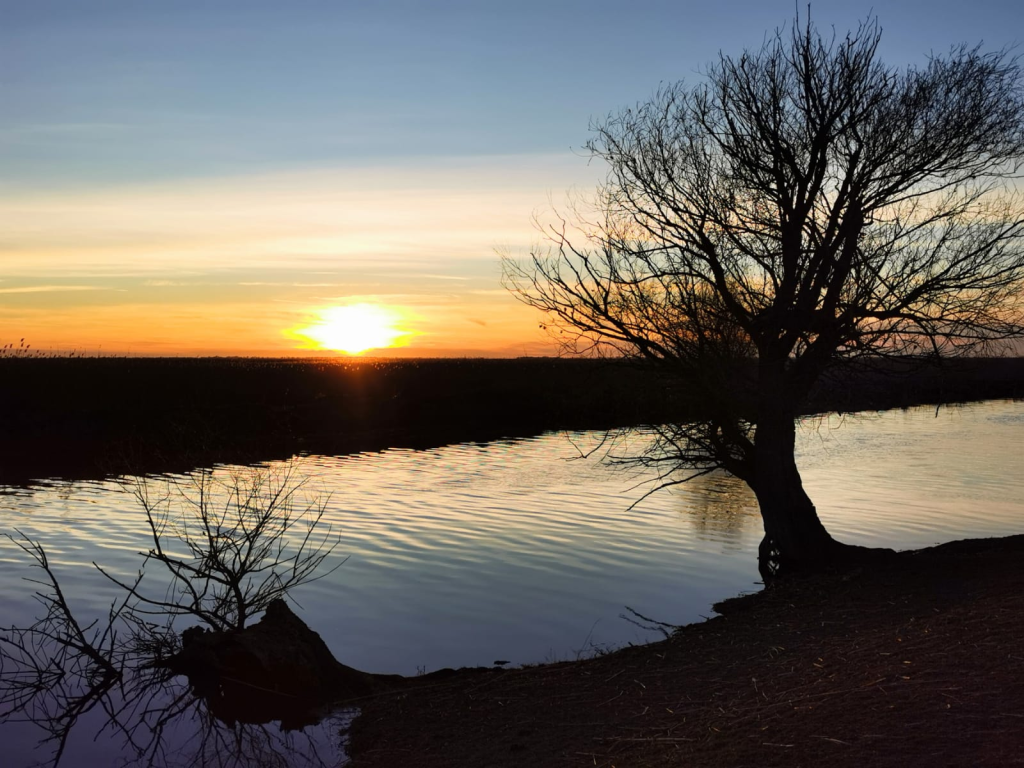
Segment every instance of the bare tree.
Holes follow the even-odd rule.
[[[162,617],[192,616],[216,632],[243,628],[248,620],[297,586],[327,577],[343,564],[343,560],[326,570],[320,570],[324,560],[332,554],[337,543],[330,524],[323,522],[327,498],[303,498],[303,483],[293,481],[291,469],[276,473],[251,468],[222,480],[209,470],[158,483],[141,477],[128,486],[145,512],[153,546],[144,555],[143,567],[154,561],[171,577],[171,585],[162,593],[142,590],[141,578],[131,585],[96,565],[97,569],[131,595],[134,615],[154,614]]]
[[[211,709],[197,690],[179,678],[167,662],[183,647],[175,618],[195,619],[216,632],[235,632],[276,599],[335,570],[321,568],[338,541],[323,518],[327,501],[318,495],[305,496],[290,467],[280,472],[252,467],[223,476],[204,470],[180,478],[140,479],[126,485],[142,507],[151,533],[151,545],[135,578],[125,581],[97,564],[95,568],[124,591],[103,616],[87,623],[76,616],[42,544],[22,534],[5,536],[26,554],[41,575],[30,579],[42,611],[32,624],[0,627],[0,722],[31,722],[42,730],[41,744],[52,747],[50,765],[60,764],[70,732],[93,710],[103,713],[102,728],[122,736],[126,751],[145,765],[168,764],[172,758],[164,735],[188,718],[199,725],[192,765],[283,765],[296,756],[294,738],[251,723],[217,723]],[[322,763],[312,743],[302,748],[310,765]]]
[[[789,33],[779,31],[758,50],[718,59],[699,86],[666,85],[649,100],[597,124],[587,149],[610,168],[589,212],[545,228],[548,244],[524,262],[504,258],[505,283],[522,301],[545,312],[570,351],[602,351],[645,359],[671,373],[700,405],[705,420],[662,430],[659,448],[645,459],[702,474],[722,467],[748,483],[758,498],[765,530],[761,559],[810,566],[853,553],[828,535],[803,487],[794,457],[795,419],[815,383],[842,361],[895,356],[936,357],[963,355],[1024,333],[1024,212],[1013,186],[1024,159],[1024,92],[1018,61],[1007,53],[960,46],[918,68],[894,69],[878,61],[880,26],[871,18],[845,37],[826,37],[798,19]]]

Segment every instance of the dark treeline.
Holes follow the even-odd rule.
[[[336,454],[396,447],[424,448],[457,442],[528,436],[557,429],[601,429],[699,418],[672,382],[624,361],[551,358],[383,361],[198,358],[25,359],[0,360],[0,482],[13,484],[46,477],[83,478],[126,473],[180,471],[217,462],[241,463],[284,458],[299,452]],[[916,404],[1024,396],[1024,358],[959,360],[936,370],[890,361],[888,372],[866,371],[837,377],[816,392],[809,411],[882,409]]]

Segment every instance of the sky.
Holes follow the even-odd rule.
[[[582,151],[593,121],[649,97],[662,82],[699,82],[701,71],[719,55],[759,47],[767,34],[792,20],[798,4],[773,0],[589,2],[473,2],[149,1],[97,2],[0,0],[0,346],[23,339],[35,349],[92,354],[169,355],[311,355],[360,353],[408,356],[520,356],[555,352],[535,313],[501,288],[499,253],[522,254],[539,238],[532,219],[563,204],[568,191],[593,189],[605,172]],[[962,41],[995,49],[1024,43],[1024,12],[1018,2],[890,2],[874,8],[883,29],[881,57],[891,65],[918,64]],[[810,5],[818,29],[846,32],[873,9],[869,3],[828,1]],[[391,329],[383,336],[348,339],[349,331],[378,324]]]

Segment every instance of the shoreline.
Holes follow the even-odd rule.
[[[88,480],[128,474],[178,473],[213,464],[248,464],[306,454],[340,455],[396,448],[426,449],[451,444],[528,437],[552,431],[597,430],[699,420],[697,404],[685,401],[670,379],[626,361],[546,358],[364,362],[251,359],[0,359],[0,484],[17,485],[45,478]],[[811,397],[804,414],[865,411],[1024,397],[1024,358],[970,358],[928,368],[908,361],[887,361],[887,373],[860,371],[822,385]]]
[[[638,766],[806,766],[1024,765],[1024,567],[1024,534],[1002,538],[961,540],[925,549],[899,552],[888,565],[785,579],[772,588],[716,604],[722,615],[682,627],[666,640],[623,649],[590,659],[505,670],[454,672],[441,683],[430,681],[357,702],[362,711],[350,729],[351,768],[387,766]]]

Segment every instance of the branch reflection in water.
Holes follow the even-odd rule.
[[[691,425],[648,425],[607,430],[588,440],[588,433],[580,433],[569,437],[576,452],[574,459],[599,459],[606,468],[619,470],[627,480],[633,483],[629,490],[635,495],[629,508],[635,507],[653,494],[666,492],[675,496],[679,515],[687,518],[702,540],[720,543],[725,551],[743,551],[742,535],[748,529],[759,525],[760,517],[756,497],[743,481],[716,467],[695,468],[679,461],[678,444],[680,431],[697,427]]]
[[[122,760],[139,765],[266,766],[337,764],[351,710],[334,706],[339,689],[283,689],[267,672],[267,643],[291,644],[276,655],[303,657],[304,632],[323,645],[280,601],[293,589],[329,574],[343,562],[324,568],[338,541],[323,518],[327,501],[309,492],[285,470],[248,469],[220,480],[207,470],[179,479],[143,479],[124,484],[144,512],[153,540],[138,572],[131,579],[93,565],[123,592],[103,617],[84,622],[75,614],[43,545],[18,531],[6,535],[28,558],[35,572],[28,580],[41,610],[33,624],[0,629],[0,722],[30,724],[41,730],[40,745],[48,749],[48,765],[60,765],[76,726],[120,738]],[[220,658],[214,640],[242,638],[254,632],[264,646],[242,661]],[[249,619],[275,605],[277,622],[265,620],[246,629]],[[182,620],[200,623],[179,635]],[[316,645],[313,654],[330,652]]]

